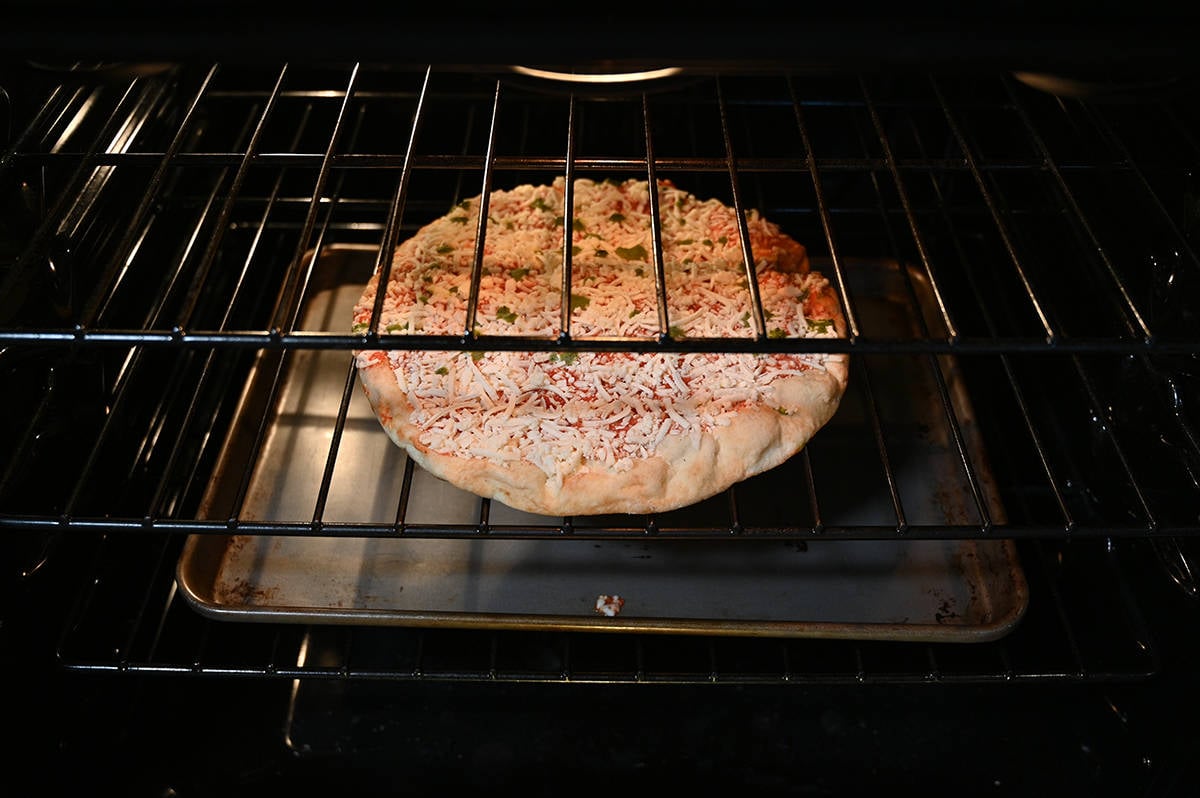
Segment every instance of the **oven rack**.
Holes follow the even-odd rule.
[[[699,684],[1028,684],[1051,681],[1084,684],[1138,683],[1159,676],[1162,668],[1154,619],[1146,617],[1133,588],[1147,562],[1142,540],[1113,548],[1085,542],[1028,541],[1022,544],[1030,584],[1031,606],[1019,626],[999,639],[968,644],[797,638],[523,630],[496,630],[260,622],[233,623],[198,615],[177,590],[173,566],[183,540],[167,535],[148,547],[127,536],[89,538],[85,556],[51,557],[12,593],[10,635],[21,634],[22,624],[37,623],[33,637],[49,638],[58,663],[69,671],[348,681]]]
[[[64,281],[82,280],[57,323],[19,317],[0,327],[0,342],[49,346],[304,348],[374,348],[765,352],[774,351],[966,353],[994,352],[1192,354],[1200,347],[1182,318],[1159,307],[1158,282],[1198,266],[1187,216],[1177,217],[1182,165],[1196,156],[1197,144],[1187,104],[1165,102],[1138,126],[1168,131],[1179,153],[1134,152],[1111,109],[1081,103],[1066,109],[1056,129],[1042,130],[1033,113],[1048,101],[1007,76],[961,88],[944,78],[912,79],[899,90],[878,78],[821,82],[784,75],[771,96],[738,96],[738,77],[707,76],[693,91],[625,98],[637,139],[626,152],[592,154],[587,140],[610,129],[584,130],[590,97],[530,97],[499,78],[443,88],[463,76],[429,69],[403,78],[387,71],[388,89],[370,88],[369,68],[355,66],[338,75],[308,76],[315,89],[289,68],[223,89],[219,64],[200,76],[134,80],[122,87],[58,85],[3,156],[10,189],[38,212],[5,275],[9,290],[47,268],[60,292]],[[665,312],[656,338],[579,340],[567,329],[552,338],[477,335],[465,320],[461,335],[380,335],[375,326],[359,336],[338,328],[307,332],[296,327],[307,267],[303,254],[327,236],[377,242],[381,269],[401,231],[410,231],[466,196],[525,180],[615,175],[671,180],[684,173],[743,213],[750,207],[770,208],[772,218],[810,232],[802,238],[815,251],[824,249],[851,328],[845,339],[773,340],[761,326],[752,339],[673,339]],[[889,221],[872,242],[919,266],[938,296],[939,329],[901,338],[864,335],[841,265],[851,247],[833,220],[880,213]],[[294,233],[279,304],[241,326],[228,317],[197,314],[197,291],[238,291],[212,274],[213,262],[229,255],[232,231],[252,225]],[[129,173],[131,198],[86,264],[70,264],[91,235],[87,217],[119,173]],[[140,264],[139,251],[173,205],[192,212],[189,246],[164,263]],[[655,126],[698,106],[714,116],[699,122],[719,146],[682,155]],[[421,148],[440,102],[469,108],[462,150]],[[1140,228],[1150,240],[1131,244],[1109,231],[1112,209],[1089,204],[1088,193],[1102,187],[1128,195],[1120,222]],[[1068,237],[1068,262],[1049,264],[1020,227],[1034,224],[1042,237]],[[754,126],[768,122],[795,128],[779,152],[755,154]],[[416,196],[410,181],[419,173],[450,173],[450,193],[433,199]],[[151,268],[172,274],[159,293],[134,295],[132,275]],[[358,143],[376,116],[402,130],[381,148]],[[1064,293],[1096,304],[1089,319],[1060,317]],[[205,123],[227,115],[241,120],[241,130],[231,141],[210,132]],[[979,139],[991,124],[1019,137],[1020,147]],[[1005,193],[1027,180],[1038,183],[1035,201],[1016,202]],[[1020,297],[1001,314],[989,292],[1015,288]],[[288,146],[270,151],[264,139],[297,126]],[[546,149],[529,152],[530,124],[539,124]],[[506,135],[501,123],[514,115],[527,127]],[[654,241],[654,268],[662,281],[662,241]],[[253,174],[271,177],[270,193],[260,193]],[[1054,284],[1041,269],[1071,268]],[[960,239],[936,253],[931,237]],[[750,292],[753,319],[763,317],[757,292]],[[857,191],[847,205],[832,196]],[[373,172],[370,190],[357,177]],[[980,271],[995,268],[995,286]],[[992,253],[977,252],[977,236]]]
[[[65,387],[52,387],[4,473],[7,504],[17,510],[0,517],[0,527],[45,533],[101,531],[130,533],[261,534],[331,537],[451,537],[504,539],[649,537],[721,540],[741,538],[914,539],[1149,536],[1163,543],[1197,532],[1197,520],[1189,514],[1188,452],[1170,449],[1171,421],[1154,423],[1132,416],[1099,415],[1097,393],[1079,391],[1084,400],[1047,399],[1044,388],[1013,382],[1009,386],[1022,401],[1019,408],[986,406],[980,429],[1016,429],[1027,437],[987,439],[988,463],[969,444],[948,398],[943,419],[971,497],[964,502],[975,512],[943,522],[909,521],[905,489],[893,463],[915,431],[891,427],[881,415],[870,387],[868,368],[855,355],[850,402],[866,407],[869,424],[854,437],[864,491],[883,490],[890,498],[890,510],[867,522],[828,520],[821,510],[831,487],[830,453],[817,441],[780,472],[801,488],[788,512],[763,504],[763,491],[734,486],[708,502],[704,514],[682,510],[658,515],[590,518],[544,518],[540,524],[492,520],[492,501],[482,498],[474,521],[449,523],[409,520],[405,512],[419,492],[411,459],[392,478],[400,484],[394,512],[374,522],[349,521],[325,514],[325,504],[334,485],[346,407],[355,386],[349,373],[342,394],[341,415],[327,421],[331,441],[309,519],[286,521],[239,516],[255,459],[240,467],[242,489],[231,512],[213,517],[197,517],[196,506],[213,470],[242,369],[213,367],[211,357],[180,361],[165,383],[158,368],[147,365],[141,380],[152,379],[154,412],[130,411],[133,421],[123,426],[101,425],[92,451],[62,454],[52,449],[34,449],[35,444],[56,443],[49,434],[39,439],[37,424],[72,400]],[[1014,374],[1005,360],[988,358],[974,384],[987,385]],[[987,500],[995,476],[1006,515],[996,519]],[[1092,460],[1072,454],[1073,440],[1086,442]],[[45,421],[54,436],[63,435],[58,420]],[[1040,427],[1052,433],[1046,440],[1027,433]],[[985,482],[982,470],[989,463],[996,467]],[[198,381],[208,395],[191,394]],[[1105,397],[1120,398],[1111,384]],[[262,449],[262,429],[253,446]],[[1158,473],[1153,480],[1138,477],[1143,473]]]
[[[1168,97],[1147,108],[1059,101],[1002,74],[951,78],[782,75],[768,82],[705,74],[670,90],[600,100],[510,85],[505,78],[434,69],[212,67],[111,82],[81,76],[50,85],[6,148],[0,166],[4,197],[18,206],[1,293],[28,300],[6,311],[0,334],[20,411],[3,431],[13,455],[0,475],[0,527],[48,534],[106,532],[352,536],[558,537],[1105,538],[1148,535],[1166,550],[1200,529],[1194,509],[1200,440],[1191,416],[1198,280],[1187,168],[1199,152],[1194,106]],[[487,500],[473,523],[431,526],[404,519],[413,471],[405,471],[396,515],[371,523],[351,523],[322,513],[354,378],[349,369],[312,515],[293,523],[198,517],[196,509],[233,411],[231,396],[260,356],[277,369],[298,351],[364,346],[749,351],[826,349],[851,354],[851,397],[864,408],[865,467],[893,497],[892,510],[873,523],[838,524],[822,517],[821,468],[806,451],[795,462],[802,492],[793,517],[761,521],[735,488],[720,498],[716,521],[700,524],[650,517],[598,528],[568,517],[535,527],[492,523]],[[811,247],[839,287],[852,333],[841,341],[704,340],[593,341],[367,335],[300,328],[300,311],[312,281],[310,254],[344,242],[371,245],[383,265],[396,241],[464,196],[507,182],[612,172],[690,180],[739,208],[758,207]],[[891,463],[911,431],[890,426],[871,385],[883,359],[903,360],[934,375],[943,429],[969,485],[976,513],[950,524],[910,523]],[[863,253],[910,265],[937,297],[926,325],[907,336],[872,337],[857,323],[849,263]],[[995,520],[983,499],[982,466],[948,387],[944,357],[954,357],[963,371],[1008,517]],[[1115,209],[1093,199],[1101,188],[1127,199]],[[761,133],[784,128],[783,143]]]

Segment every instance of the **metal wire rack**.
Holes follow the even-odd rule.
[[[1102,680],[1144,678],[1157,670],[1156,652],[1111,550],[1070,548],[1076,539],[1150,545],[1190,584],[1190,567],[1176,540],[1195,534],[1200,442],[1191,416],[1198,280],[1189,167],[1200,153],[1194,107],[1170,98],[1137,108],[1061,100],[1002,75],[864,77],[698,73],[659,89],[596,96],[451,68],[236,66],[222,64],[109,80],[84,76],[50,81],[43,96],[17,99],[28,116],[0,156],[0,196],[12,209],[2,239],[0,342],[17,410],[0,432],[11,456],[0,474],[0,528],[45,544],[97,542],[59,650],[64,663],[82,669],[221,673],[233,676],[722,682]],[[287,369],[301,352],[404,347],[452,350],[827,351],[851,354],[857,468],[889,498],[889,511],[865,523],[831,515],[829,455],[816,441],[787,467],[793,503],[768,509],[753,490],[733,489],[696,514],[614,520],[550,519],[543,525],[497,523],[486,499],[470,523],[430,524],[406,517],[415,483],[411,462],[399,474],[395,511],[377,521],[351,521],[326,512],[355,383],[349,357],[322,470],[303,519],[264,521],[241,512]],[[1039,609],[1007,640],[966,649],[933,645],[898,648],[843,641],[697,639],[661,650],[653,637],[273,626],[268,633],[198,618],[178,599],[170,572],[183,536],[236,534],[328,537],[909,539],[1010,538],[1021,540]],[[760,325],[751,339],[672,339],[665,311],[657,337],[597,342],[564,334],[552,340],[473,334],[476,285],[461,336],[352,334],[337,321],[314,330],[303,313],[318,287],[321,253],[358,245],[385,271],[397,241],[464,197],[533,180],[624,175],[686,181],[693,192],[764,212],[808,246],[837,287],[850,329],[844,340],[775,340]],[[896,421],[883,396],[891,363],[928,380],[935,433],[945,441],[970,512],[935,521],[913,518],[896,465],[918,432]],[[904,301],[918,324],[902,333],[874,327],[857,275],[864,257],[904,265]],[[252,377],[266,387],[244,457],[229,469],[221,450],[239,415],[239,390]],[[1119,628],[1095,629],[1076,597],[1083,590],[1115,601]],[[235,496],[217,515],[199,513],[214,474],[229,472]],[[960,380],[972,402],[969,419],[956,391]],[[999,518],[985,497],[994,491],[1005,511]]]
[[[1165,102],[1151,110],[1186,159],[1165,162],[1122,133],[1123,109],[1064,104],[1044,123],[1046,98],[1005,77],[989,81],[808,79],[781,76],[774,84],[705,75],[683,88],[606,101],[522,90],[498,79],[439,72],[374,72],[360,66],[305,74],[290,68],[236,76],[214,68],[112,86],[58,85],[4,155],[4,178],[32,208],[3,282],[6,296],[39,296],[8,315],[1,331],[28,402],[0,488],[4,527],[214,532],[265,530],[247,518],[198,519],[188,513],[227,414],[228,387],[243,379],[251,353],[365,347],[763,351],[850,351],[885,482],[897,493],[889,464],[888,429],[870,385],[874,354],[931,364],[946,428],[974,496],[984,493],[936,356],[951,354],[986,386],[1002,386],[1015,440],[1002,441],[1030,474],[1021,489],[1030,511],[997,525],[980,502],[975,522],[944,525],[910,525],[898,500],[894,519],[866,526],[825,524],[817,490],[796,533],[847,537],[991,535],[1013,536],[1181,535],[1200,528],[1184,497],[1193,496],[1198,434],[1179,397],[1198,344],[1187,302],[1198,266],[1184,217],[1171,212],[1188,190],[1178,166],[1196,152],[1184,109]],[[743,211],[752,200],[822,256],[842,298],[850,330],[846,339],[787,339],[679,340],[666,334],[643,340],[535,340],[512,336],[396,336],[299,327],[317,253],[334,242],[370,242],[383,269],[398,238],[463,195],[527,179],[603,173],[686,178]],[[934,297],[932,322],[906,335],[874,334],[861,316],[846,262],[862,252],[912,265]],[[62,402],[87,406],[69,451],[53,457],[54,484],[26,503],[47,426]],[[406,523],[346,524],[320,515],[270,530],[287,534],[352,535],[438,534]],[[146,484],[118,506],[103,486],[111,449],[119,449]],[[570,518],[536,531],[489,526],[485,508],[478,523],[453,535],[580,534]],[[1056,439],[1069,426],[1090,439],[1096,463],[1073,462]],[[751,533],[733,496],[729,520],[692,534]],[[687,535],[687,531],[649,518],[626,532]],[[1129,198],[1117,211],[1095,200],[1103,191]],[[1125,395],[1130,381],[1147,386],[1143,397]],[[322,483],[329,483],[337,452],[331,449]],[[1155,462],[1153,485],[1145,484],[1146,460]],[[46,363],[61,377],[44,386]],[[157,405],[144,405],[149,384]]]
[[[1031,540],[1023,553],[1030,569],[1031,610],[1013,632],[998,640],[973,644],[804,639],[522,630],[382,627],[279,623],[231,623],[201,616],[179,598],[173,567],[182,541],[167,535],[148,547],[144,539],[121,536],[89,547],[90,558],[80,569],[58,641],[58,658],[66,668],[83,672],[187,674],[293,679],[578,683],[811,684],[1010,683],[1061,681],[1084,684],[1146,681],[1161,668],[1156,641],[1137,604],[1128,568],[1115,553],[1090,546],[1065,551]]]

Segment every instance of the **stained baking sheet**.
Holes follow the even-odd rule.
[[[1028,592],[1011,540],[787,540],[360,538],[294,536],[196,535],[189,538],[177,566],[177,580],[187,600],[205,615],[230,620],[316,623],[661,632],[943,641],[986,641],[1007,634],[1024,613]],[[249,435],[265,416],[271,424],[250,478],[240,516],[243,521],[306,523],[312,519],[350,362],[346,351],[301,350],[290,353],[275,406],[264,406],[268,379],[256,373],[246,387],[231,435],[204,503],[203,516],[224,520],[245,470]],[[973,523],[979,515],[950,430],[928,357],[876,356],[865,357],[896,490],[909,524]],[[892,524],[896,516],[857,371],[851,370],[851,386],[837,414],[808,445],[823,520],[827,525]],[[322,516],[330,520],[390,524],[396,519],[406,455],[385,436],[360,390],[355,388]],[[375,260],[372,247],[336,246],[321,251],[302,325],[305,330],[342,330]],[[912,298],[899,266],[886,260],[844,263],[865,333],[906,334],[917,330]],[[742,522],[751,525],[795,525],[807,503],[800,457],[735,487]],[[480,521],[481,500],[417,468],[403,518],[410,525],[473,525]],[[952,358],[939,358],[992,520],[1003,520]],[[726,524],[728,496],[660,516],[660,526]],[[562,522],[490,502],[488,523],[538,527]],[[643,517],[574,518],[575,525],[641,526]],[[614,617],[596,613],[597,597],[618,594],[625,602]],[[927,292],[916,273],[909,275],[919,298]]]

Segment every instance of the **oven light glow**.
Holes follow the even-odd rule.
[[[526,76],[572,83],[607,84],[627,83],[661,79],[678,75],[683,71],[681,67],[669,67],[643,71],[612,73],[587,73],[565,72],[515,65],[511,67],[517,73]]]

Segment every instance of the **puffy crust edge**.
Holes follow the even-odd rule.
[[[566,475],[560,487],[536,465],[521,461],[500,462],[479,458],[461,458],[428,450],[417,439],[420,430],[405,420],[411,410],[386,364],[373,364],[359,374],[366,394],[389,437],[430,473],[478,495],[490,497],[518,510],[545,515],[579,515],[662,512],[695,503],[749,477],[778,466],[799,451],[836,411],[843,387],[831,372],[814,370],[803,377],[792,377],[791,394],[804,397],[803,405],[785,415],[772,408],[758,407],[736,415],[729,425],[701,433],[697,439],[683,436],[669,437],[654,455],[634,462],[632,468],[622,472],[594,470]]]
[[[431,451],[419,442],[420,429],[408,421],[412,410],[387,361],[375,361],[359,369],[360,382],[379,422],[393,442],[405,450],[415,462],[434,475],[475,494],[496,500],[518,510],[541,515],[641,514],[663,512],[696,503],[750,477],[776,467],[800,451],[835,414],[848,382],[848,355],[837,353],[827,355],[824,369],[816,368],[776,383],[776,398],[786,414],[772,407],[758,407],[738,413],[728,425],[701,433],[698,437],[668,436],[653,456],[634,461],[632,469],[620,472],[603,470],[600,465],[564,477],[560,486],[536,465],[521,461],[500,462],[481,458],[463,458]],[[827,288],[836,330],[845,336],[845,323],[832,290]]]

